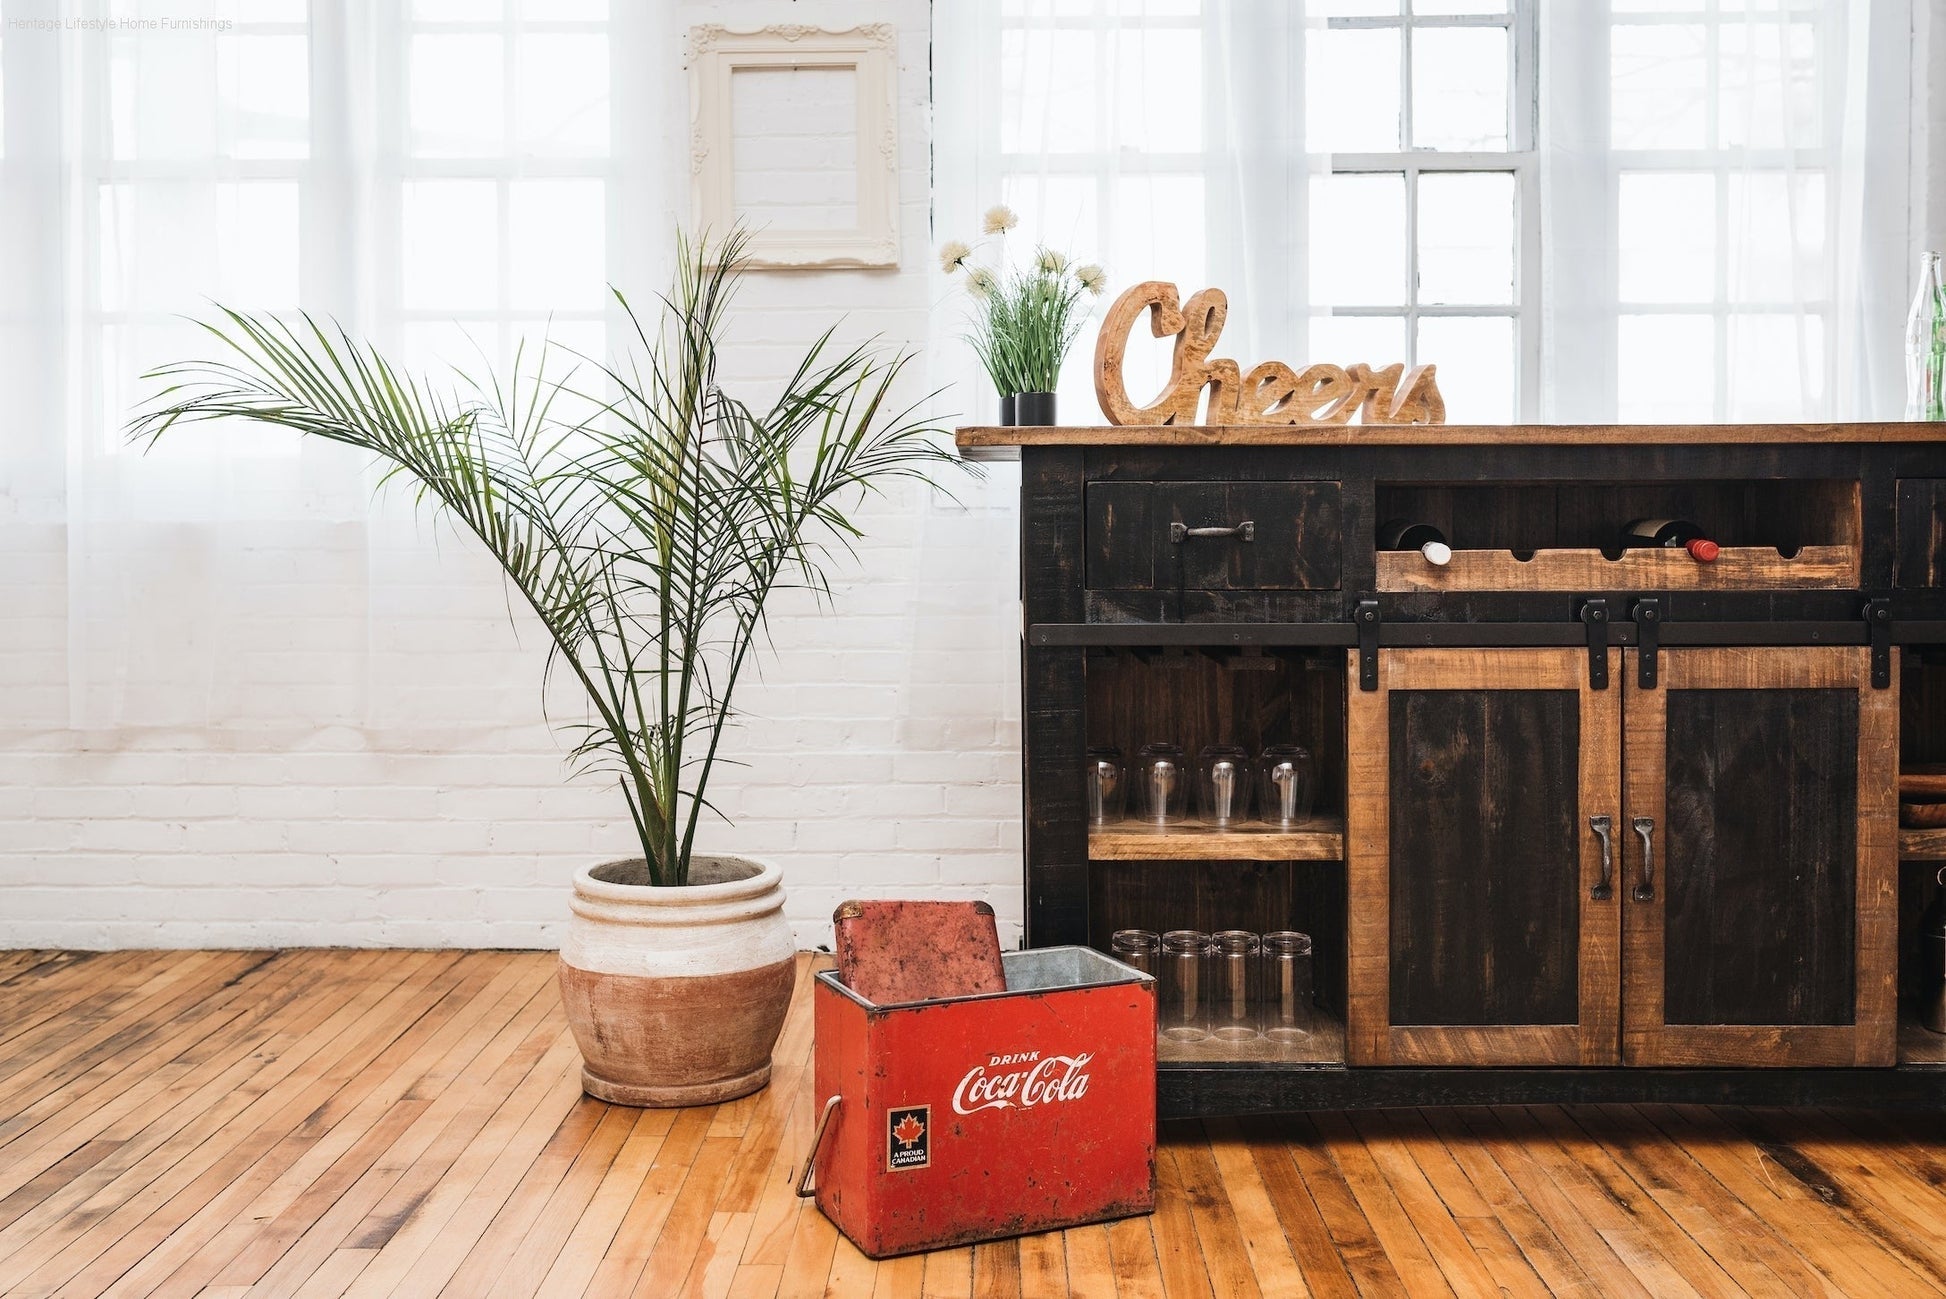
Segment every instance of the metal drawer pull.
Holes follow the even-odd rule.
[[[1590,897],[1594,900],[1605,901],[1612,897],[1611,877],[1613,868],[1612,821],[1608,815],[1589,817],[1590,828],[1599,840],[1601,848],[1601,871],[1598,883],[1592,888]]]
[[[1254,521],[1246,521],[1231,527],[1206,527],[1190,528],[1180,522],[1172,522],[1169,527],[1170,542],[1179,544],[1190,538],[1222,538],[1233,537],[1245,542],[1252,542],[1254,538]]]
[[[1654,820],[1648,817],[1634,817],[1631,822],[1633,830],[1642,840],[1642,858],[1640,878],[1632,893],[1634,900],[1641,902],[1651,901],[1654,897],[1653,876],[1653,852],[1652,837],[1654,829]]]

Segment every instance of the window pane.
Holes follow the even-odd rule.
[[[1505,150],[1508,142],[1508,35],[1505,28],[1496,27],[1417,28],[1413,36],[1413,140],[1415,147],[1454,150]]]
[[[1437,365],[1436,381],[1445,402],[1448,423],[1511,423],[1516,406],[1514,338],[1514,322],[1509,317],[1457,317],[1420,319],[1416,363]]]
[[[1791,422],[1821,415],[1824,367],[1823,322],[1819,316],[1794,313],[1736,314],[1728,318],[1728,420],[1750,422]]]
[[[1619,296],[1624,302],[1647,303],[1711,301],[1715,295],[1716,222],[1714,178],[1706,174],[1623,173],[1619,181]]]
[[[1082,263],[1101,260],[1096,181],[1092,178],[1048,176],[1037,174],[1008,176],[1002,186],[1001,201],[1015,211],[1020,223],[1006,238],[1016,260],[1026,257],[1034,245],[1043,243],[1068,253]],[[984,265],[1000,255],[1003,246],[997,241],[979,245],[974,260]],[[942,237],[972,237],[973,230],[957,228],[942,231]],[[1108,266],[1112,278],[1117,268]]]
[[[231,143],[227,153],[246,158],[283,158],[307,156],[309,149],[308,39],[301,35],[236,35],[218,39],[219,115],[223,134]]]
[[[1311,213],[1309,255],[1311,301],[1324,305],[1393,305],[1407,302],[1405,184],[1402,174],[1347,174],[1313,177],[1310,187]]]
[[[496,307],[499,295],[498,198],[494,181],[408,181],[403,187],[403,232],[399,254],[403,271],[403,305],[408,309],[475,309]]]
[[[1617,24],[1611,32],[1611,142],[1617,148],[1702,148],[1708,146],[1708,81],[1706,28],[1695,24],[1643,25]]]
[[[512,182],[509,201],[510,302],[514,308],[548,310],[600,309],[606,293],[604,183],[594,178]]]
[[[165,182],[125,183],[100,188],[100,287],[102,308],[107,311],[195,311],[209,296],[244,309],[287,308],[299,302],[298,195],[296,182],[254,181],[237,183]]]
[[[1412,0],[1412,11],[1419,16],[1437,15],[1505,13],[1508,8],[1507,0]]]
[[[1419,177],[1419,301],[1440,304],[1500,304],[1513,302],[1516,234],[1515,215],[1515,182],[1512,173],[1431,173]]]
[[[516,43],[516,136],[522,150],[583,156],[606,153],[609,140],[609,49],[606,37],[588,35],[523,34]]]
[[[1185,296],[1208,284],[1204,216],[1204,183],[1199,177],[1123,176],[1114,186],[1114,220],[1107,262],[1109,269],[1122,268],[1124,288],[1138,270],[1142,278],[1154,278],[1176,283]],[[1025,257],[1025,248],[1015,250],[1016,257]],[[1051,234],[1045,242],[1054,243]]]
[[[1728,262],[1729,292],[1732,302],[1790,302],[1828,297],[1832,287],[1827,283],[1825,183],[1822,174],[1811,171],[1793,174],[1753,172],[1728,177]]]
[[[1314,29],[1306,33],[1306,146],[1313,152],[1359,152],[1394,151],[1400,147],[1400,75],[1401,41],[1398,29]]]
[[[504,90],[503,41],[498,35],[415,35],[410,48],[410,153],[423,156],[478,156],[500,153],[504,138]]]
[[[1312,318],[1306,363],[1323,362],[1344,366],[1361,362],[1380,368],[1404,360],[1407,354],[1404,319],[1400,317],[1321,316]]]
[[[1728,21],[1720,28],[1721,84],[1719,103],[1719,134],[1722,147],[1815,148],[1821,143],[1815,34],[1811,24],[1769,21]]]
[[[1096,147],[1096,37],[1088,31],[1034,29],[1003,31],[1001,39],[1001,93],[1000,148],[1005,153],[1060,153],[1091,150]]]
[[[1202,149],[1202,60],[1200,34],[1190,29],[1145,30],[1138,28],[1119,32],[1115,128],[1118,144],[1146,152],[1188,152]]]
[[[857,228],[857,73],[846,67],[776,67],[738,69],[731,77],[733,198],[737,213],[755,229],[766,227],[833,230]]]
[[[504,16],[504,0],[411,0],[411,13],[413,18],[423,21],[495,22]]]
[[[1618,420],[1636,423],[1675,423],[1708,421],[1713,418],[1716,359],[1714,327],[1708,315],[1623,315],[1618,322]]]

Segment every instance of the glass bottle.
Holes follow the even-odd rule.
[[[1934,250],[1921,255],[1919,284],[1908,320],[1906,334],[1907,386],[1906,419],[1938,421],[1946,418],[1946,285],[1942,285],[1941,254]]]

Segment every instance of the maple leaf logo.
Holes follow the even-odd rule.
[[[903,1146],[909,1149],[914,1146],[925,1131],[925,1126],[914,1116],[908,1113],[893,1129],[893,1134]]]

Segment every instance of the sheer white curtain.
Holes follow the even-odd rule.
[[[1273,347],[1301,350],[1305,335],[1306,176],[1319,161],[1304,152],[1302,7],[1279,0],[1242,0],[1208,7],[1197,0],[999,0],[934,7],[934,230],[939,239],[972,237],[987,206],[1005,202],[1022,217],[1009,249],[982,247],[978,257],[1023,259],[1040,243],[1107,268],[1109,298],[1139,279],[1171,280],[1186,296],[1210,284],[1225,289],[1231,303],[1220,354],[1257,357]],[[975,420],[991,420],[994,399],[957,340],[967,314],[965,300],[941,280],[933,352],[937,382],[958,382],[959,407]],[[1091,336],[1085,336],[1064,370],[1060,393],[1064,421],[1087,422],[1096,408],[1090,372]],[[1127,359],[1131,392],[1159,388],[1168,367],[1168,345],[1137,329]]]
[[[1912,244],[1909,173],[1911,0],[1297,0],[1264,4],[1182,0],[998,0],[935,8],[936,234],[962,235],[996,197],[1021,209],[1026,234],[1106,262],[1113,291],[1144,278],[1223,287],[1232,300],[1223,353],[1242,359],[1436,362],[1454,422],[1796,420],[1896,417],[1900,408],[1898,336]],[[965,307],[940,281],[941,374],[983,392],[949,346]],[[1063,419],[1094,417],[1085,356],[1075,357],[1064,380]]]
[[[5,250],[0,386],[8,397],[0,470],[0,522],[14,539],[4,581],[15,603],[46,614],[5,634],[28,638],[40,689],[15,695],[11,722],[28,725],[270,727],[367,722],[410,713],[412,689],[440,687],[371,666],[410,641],[413,616],[451,615],[440,588],[453,579],[399,493],[375,503],[364,458],[345,449],[252,428],[179,430],[147,456],[125,447],[120,431],[140,398],[155,389],[138,376],[157,362],[219,355],[219,346],[181,316],[210,316],[212,300],[249,310],[329,316],[414,363],[504,361],[517,338],[547,331],[578,347],[600,349],[607,325],[604,282],[656,282],[622,253],[662,242],[610,238],[624,219],[667,230],[665,132],[611,130],[621,112],[654,121],[676,110],[673,78],[609,88],[609,67],[644,60],[679,68],[672,14],[655,5],[609,13],[606,0],[74,0],[0,0]]]

